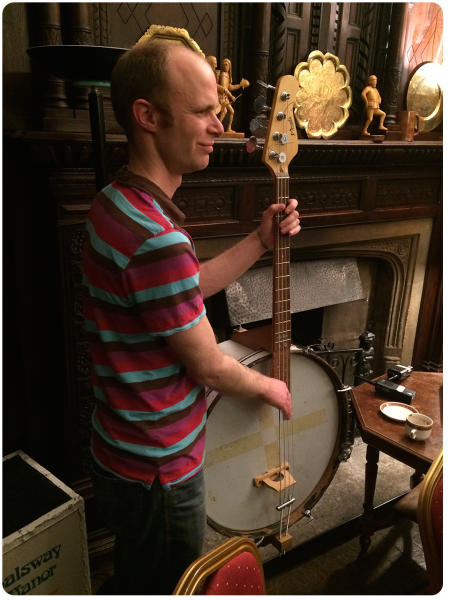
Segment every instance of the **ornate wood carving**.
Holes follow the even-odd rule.
[[[256,84],[257,79],[268,83],[269,75],[269,59],[270,37],[270,22],[271,14],[270,3],[256,3],[253,5],[254,13],[254,22],[252,36],[251,65],[252,65],[252,80],[256,83],[249,88],[252,108],[250,112],[250,119],[254,118],[256,114],[253,107],[254,100],[259,96],[264,96],[267,100],[267,90]],[[267,119],[267,113],[264,109],[259,116],[263,119]],[[272,102],[268,102],[269,107]]]
[[[315,50],[319,50],[319,37],[321,17],[322,3],[312,3],[312,11],[310,27],[310,52]]]
[[[284,59],[282,63],[282,74],[293,74],[297,65],[300,62],[306,61],[310,52],[310,19],[311,5],[306,3],[285,3],[285,19],[284,26],[285,30],[284,37]],[[280,24],[280,33],[281,31],[281,22]],[[275,86],[276,80],[273,81]]]
[[[397,180],[379,183],[377,197],[377,208],[400,205],[435,204],[439,202],[441,187],[441,183],[438,179],[432,180],[422,178],[414,180]]]
[[[104,46],[109,46],[109,33],[108,10],[108,2],[96,2],[92,4],[93,31],[94,41],[95,45]]]
[[[67,26],[64,32],[64,40],[66,44],[75,45],[91,45],[93,41],[92,28],[92,22],[90,5],[87,3],[69,3],[62,4],[62,9],[67,21]],[[74,108],[88,110],[88,103],[87,96],[89,89],[85,87],[81,88],[77,87],[72,89],[73,102]]]
[[[399,98],[400,84],[402,69],[402,58],[404,31],[404,21],[407,7],[407,3],[393,3],[386,65],[385,82],[383,89],[385,96],[383,99],[383,105],[387,106],[385,123],[387,127],[396,124],[396,114],[399,106]]]
[[[236,210],[234,192],[233,188],[220,187],[220,189],[209,189],[203,193],[199,190],[183,188],[175,193],[173,200],[178,207],[186,216],[186,225],[190,222],[207,223],[213,221],[228,221],[233,220],[233,216]]]
[[[351,257],[370,258],[381,261],[385,269],[383,282],[376,287],[374,304],[376,308],[376,314],[374,319],[377,339],[382,341],[381,354],[377,355],[374,367],[375,371],[380,374],[386,372],[388,368],[400,362],[402,353],[408,312],[412,289],[412,282],[417,258],[418,234],[404,237],[395,237],[375,240],[371,239],[349,244],[333,244],[322,247],[295,249],[291,250],[291,260],[313,260],[319,258]]]
[[[297,183],[291,176],[290,191],[290,196],[299,200],[299,211],[301,216],[305,213],[311,213],[347,211],[350,209],[358,209],[361,195],[361,182],[349,182],[345,183],[327,182],[313,183],[301,181]],[[273,193],[269,186],[257,186],[258,207],[257,214],[259,218],[266,208],[274,202]]]
[[[238,30],[238,6],[234,3],[223,3],[222,10],[222,18],[223,22],[221,36],[221,58],[229,58],[233,64],[236,64],[236,34]]]
[[[286,74],[285,69],[285,54],[286,20],[286,3],[279,2],[271,4],[271,34],[270,57],[270,78],[269,83],[275,85],[275,83],[282,75]]]
[[[350,110],[351,114],[349,122],[360,122],[364,117],[364,105],[360,94],[367,84],[367,78],[371,75],[373,54],[373,42],[375,35],[375,30],[377,14],[377,7],[375,3],[362,3],[358,8],[359,40],[357,46],[357,51],[354,55],[355,64],[351,65],[350,72],[351,77],[353,94],[353,102]]]
[[[64,40],[66,44],[75,45],[91,45],[93,40],[92,31],[92,22],[90,4],[88,3],[63,3],[62,9],[66,16],[68,25],[64,32]]]
[[[62,31],[61,24],[60,3],[40,3],[33,6],[31,15],[36,34],[36,45],[62,45]],[[42,100],[45,108],[64,108],[68,106],[65,89],[65,82],[41,70],[42,74]]]
[[[195,40],[206,55],[216,55],[218,50],[217,43],[220,22],[219,13],[220,7],[217,3],[209,2],[187,3],[182,2],[164,3],[138,2],[136,3],[110,3],[107,7],[109,45],[128,48],[135,44],[151,24],[171,26],[187,29],[191,37]]]

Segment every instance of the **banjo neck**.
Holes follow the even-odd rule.
[[[287,205],[289,198],[289,181],[288,166],[298,151],[298,138],[294,118],[295,100],[299,87],[298,81],[294,76],[285,75],[278,80],[275,90],[262,156],[262,161],[267,167],[273,176],[275,185],[275,203],[281,203]],[[279,227],[280,222],[284,217],[284,213],[278,213],[274,218],[273,285],[272,355],[271,376],[284,382],[290,390],[290,338],[291,334],[290,311],[290,268],[289,235],[281,234]]]
[[[273,256],[273,318],[272,325],[273,353],[271,371],[271,376],[284,382],[290,390],[290,357],[291,335],[290,294],[290,240],[289,235],[280,233],[279,225],[284,216],[283,212],[274,216],[275,224],[275,230]],[[275,203],[287,204],[289,197],[289,176],[287,172],[275,174]]]

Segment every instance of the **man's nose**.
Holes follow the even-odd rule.
[[[212,115],[212,125],[213,131],[211,131],[217,135],[215,136],[220,136],[224,131],[223,125],[219,119],[216,115]]]

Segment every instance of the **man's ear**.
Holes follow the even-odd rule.
[[[157,124],[156,111],[154,106],[149,102],[143,99],[137,99],[133,104],[133,114],[136,121],[139,126],[148,131],[151,132],[155,131]]]

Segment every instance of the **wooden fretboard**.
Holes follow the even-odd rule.
[[[291,334],[290,293],[290,264],[289,235],[280,233],[279,224],[284,217],[284,213],[278,213],[275,217],[275,228],[273,258],[273,352],[271,371],[272,376],[284,382],[290,390],[290,356]],[[289,197],[289,173],[280,173],[275,175],[275,203],[287,204]]]

